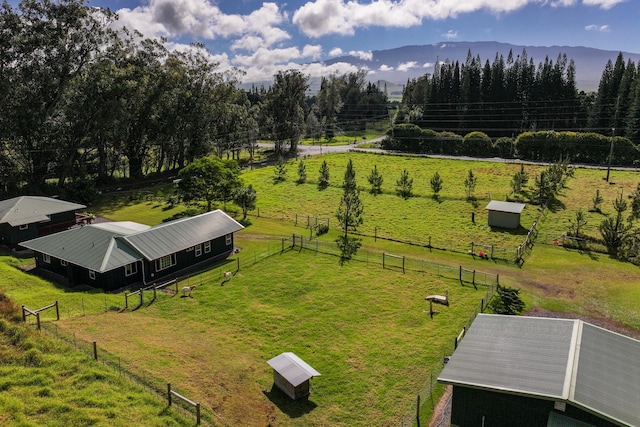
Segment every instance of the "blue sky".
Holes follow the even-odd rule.
[[[332,70],[323,69],[321,65],[301,65],[352,53],[366,57],[371,51],[416,44],[429,44],[446,41],[495,41],[522,45],[545,46],[584,46],[640,54],[640,0],[291,0],[287,2],[275,2],[252,0],[90,0],[90,5],[108,7],[119,14],[119,25],[136,28],[148,37],[166,36],[170,48],[180,49],[194,40],[204,43],[221,68],[236,67],[245,71],[245,81],[270,80],[277,70],[296,67],[313,76],[333,71],[342,72],[351,71],[347,65],[335,65]]]

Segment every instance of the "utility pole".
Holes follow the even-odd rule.
[[[612,134],[610,144],[610,151],[608,161],[608,166],[607,170],[606,181],[609,182],[610,173],[612,158],[614,143],[615,132],[615,128],[616,127],[612,128]]]

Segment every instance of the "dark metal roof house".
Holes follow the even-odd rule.
[[[190,267],[228,257],[233,249],[233,233],[245,227],[220,210],[216,210],[192,217],[180,219],[152,227],[132,222],[118,222],[93,224],[24,242],[21,245],[34,251],[37,266],[65,277],[72,284],[87,284],[107,290],[115,290],[137,283],[152,283]]]
[[[76,214],[87,206],[47,197],[33,196],[22,196],[0,201],[0,243],[12,247],[17,246],[20,242],[67,229],[77,223]]]
[[[516,229],[520,226],[520,218],[522,210],[527,206],[523,203],[519,203],[491,200],[485,209],[488,211],[488,225],[492,227],[496,227]]]
[[[274,384],[292,399],[295,400],[309,396],[309,383],[310,378],[322,375],[292,352],[285,352],[271,359],[267,362],[274,370]]]
[[[589,425],[606,426],[640,426],[640,341],[601,328],[579,320],[491,315],[480,314],[476,319],[438,378],[440,382],[453,385],[452,415],[451,422],[454,426],[480,425],[507,426]]]

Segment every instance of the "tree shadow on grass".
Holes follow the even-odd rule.
[[[307,398],[293,400],[277,387],[274,383],[270,390],[263,390],[264,395],[284,413],[291,418],[298,418],[309,413],[317,407],[317,404]]]

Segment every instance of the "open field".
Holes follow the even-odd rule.
[[[54,298],[62,299],[60,329],[88,341],[97,340],[101,348],[161,382],[170,380],[186,395],[203,403],[219,425],[323,426],[328,425],[397,425],[452,343],[485,293],[436,274],[380,269],[378,257],[384,251],[430,262],[500,274],[500,283],[520,288],[528,306],[579,314],[640,330],[640,295],[638,266],[611,260],[606,254],[586,253],[543,243],[547,236],[564,235],[578,208],[587,211],[597,188],[603,197],[602,213],[588,212],[588,233],[597,236],[597,224],[612,211],[611,203],[618,193],[631,194],[640,178],[636,172],[612,171],[614,186],[603,181],[604,171],[578,169],[559,198],[564,208],[544,214],[540,235],[532,253],[521,266],[503,260],[484,260],[466,255],[471,241],[515,248],[539,212],[537,206],[526,206],[520,231],[510,232],[489,229],[484,207],[491,197],[502,200],[519,165],[349,153],[304,159],[309,183],[295,184],[297,161],[290,162],[287,181],[274,185],[272,166],[243,172],[243,180],[257,189],[260,217],[251,216],[248,227],[235,235],[241,261],[280,244],[280,237],[295,234],[310,236],[304,227],[307,215],[330,219],[333,229],[320,239],[330,244],[336,237],[334,213],[340,200],[342,177],[348,158],[353,159],[365,209],[362,253],[376,262],[351,262],[340,268],[335,257],[290,250],[242,269],[229,283],[221,287],[219,279],[207,277],[191,298],[164,297],[135,311],[118,312],[124,304],[124,296],[72,292],[21,272],[16,268],[25,262],[6,256],[0,261],[0,287],[20,304],[44,306]],[[165,198],[173,189],[167,186],[142,193],[117,194],[93,212],[115,220],[133,220],[153,225],[184,211],[185,207],[166,205]],[[293,351],[323,374],[312,381],[310,401],[294,406],[271,389],[272,375],[266,360],[284,351]],[[454,305],[439,308],[440,313],[430,320],[424,295],[449,290]],[[406,168],[414,179],[414,197],[406,201],[395,195],[395,181]],[[385,179],[382,196],[370,196],[366,177],[375,163]],[[463,182],[469,168],[478,176],[475,204],[465,199]],[[321,191],[316,187],[317,172],[323,159],[331,170],[331,186]],[[433,199],[428,181],[437,170],[445,180],[439,199]],[[379,237],[425,244],[430,236],[435,247],[442,243],[443,251],[383,239]],[[541,167],[527,166],[531,183]],[[300,214],[298,227],[294,226],[295,214]],[[65,314],[65,306],[75,307]]]
[[[60,321],[57,327],[86,341],[97,341],[100,347],[141,371],[179,386],[182,392],[214,413],[216,422],[223,426],[264,426],[266,419],[279,426],[397,425],[420,388],[429,380],[429,367],[436,366],[451,350],[453,341],[485,293],[485,288],[462,287],[458,281],[430,275],[386,269],[371,265],[367,269],[358,263],[339,267],[337,258],[308,252],[288,251],[242,270],[222,287],[217,279],[206,282],[195,291],[193,298],[162,296],[154,303],[134,311],[119,312],[111,310]],[[271,391],[272,373],[265,361],[283,351],[293,351],[321,372],[322,376],[312,380],[312,394],[308,402],[292,405],[277,392]],[[451,307],[438,307],[441,313],[430,319],[424,295],[446,292],[453,302]],[[10,286],[8,293],[17,300],[32,301],[34,297]],[[88,299],[102,300],[100,295],[84,295]],[[39,287],[46,291],[47,284],[40,282]]]

